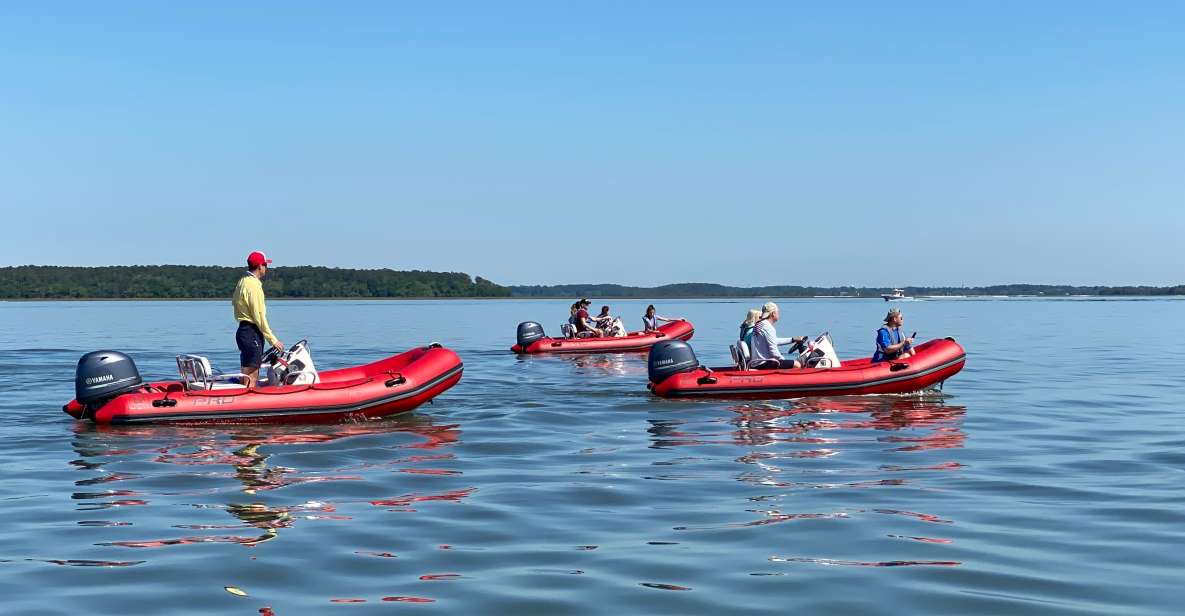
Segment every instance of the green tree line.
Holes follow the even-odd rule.
[[[241,267],[162,265],[156,266],[65,267],[53,266],[24,266],[0,268],[0,299],[200,299],[229,297],[245,269]],[[480,277],[475,279],[464,273],[444,273],[421,271],[397,271],[386,269],[345,269],[311,266],[271,268],[264,280],[268,297],[308,298],[485,297],[507,297],[511,290]]]
[[[468,274],[380,269],[347,269],[310,266],[271,268],[264,282],[268,297],[310,298],[491,297],[617,297],[632,298],[741,297],[804,297],[823,296],[878,297],[890,288],[842,286],[830,287],[783,285],[751,287],[736,287],[706,283],[682,283],[651,287],[599,284],[504,286]],[[238,267],[166,265],[88,267],[24,266],[0,268],[0,299],[199,299],[228,297],[245,269]],[[1165,286],[1088,286],[1009,284],[974,287],[904,287],[907,295],[1108,296],[1144,296],[1185,295],[1185,285]]]
[[[638,287],[613,284],[590,284],[511,286],[512,295],[516,297],[573,297],[670,298],[721,297],[803,297],[826,296],[875,297],[893,290],[888,288],[841,286],[834,287],[792,286],[735,287],[705,283],[682,283],[651,287]],[[1003,295],[1008,296],[1070,296],[1077,295],[1120,296],[1137,295],[1142,296],[1185,295],[1185,285],[1159,287],[1149,286],[1088,286],[1010,284],[974,287],[926,287],[922,286],[904,287],[908,296],[934,296],[952,295],[979,296]]]

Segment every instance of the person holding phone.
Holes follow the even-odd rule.
[[[890,361],[914,356],[912,344],[916,335],[916,331],[909,338],[904,337],[901,328],[904,318],[899,308],[889,309],[884,321],[885,325],[877,331],[876,350],[872,358],[872,362]]]

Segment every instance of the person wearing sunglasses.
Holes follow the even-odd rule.
[[[872,358],[872,362],[890,361],[903,358],[911,357],[915,354],[912,347],[914,336],[904,337],[901,328],[904,318],[900,309],[894,308],[889,310],[884,320],[884,326],[877,330],[876,350]]]

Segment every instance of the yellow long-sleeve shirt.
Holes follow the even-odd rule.
[[[261,282],[255,275],[244,275],[237,284],[232,300],[236,321],[245,321],[253,324],[258,328],[269,344],[275,344],[277,339],[270,329],[266,317],[265,298]]]

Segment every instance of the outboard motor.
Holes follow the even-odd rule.
[[[649,380],[653,383],[657,384],[676,374],[692,371],[700,367],[699,363],[692,348],[685,341],[668,340],[659,342],[651,348],[648,358],[648,368]]]
[[[517,330],[517,341],[520,348],[524,350],[532,343],[546,337],[542,325],[536,322],[527,321],[519,324]]]
[[[82,356],[77,364],[75,380],[76,401],[87,406],[98,406],[107,400],[120,394],[135,390],[142,384],[142,379],[134,362],[128,355],[114,351],[95,351]]]

